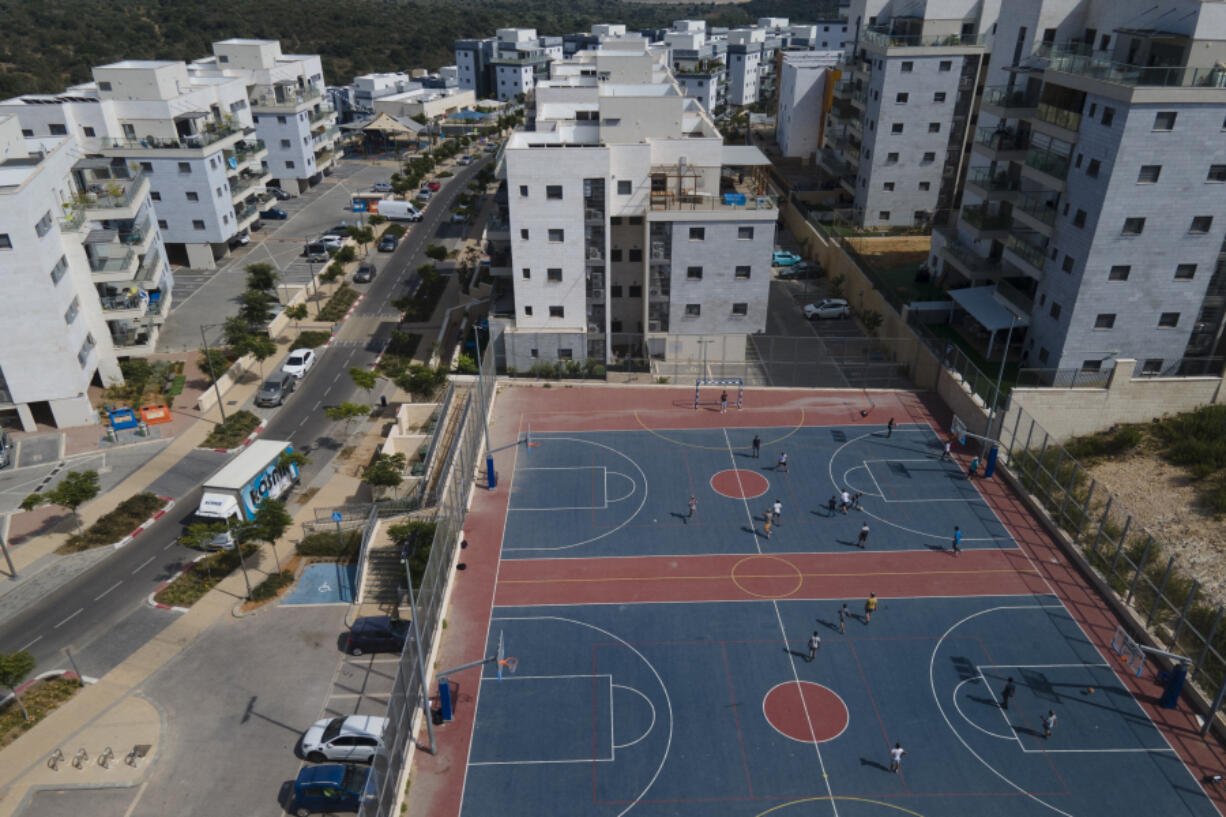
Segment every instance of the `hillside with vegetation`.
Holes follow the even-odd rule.
[[[705,18],[711,26],[748,25],[761,16],[783,16],[799,22],[814,20],[825,6],[836,7],[828,0],[753,0],[736,6],[680,3],[663,6],[599,0],[289,0],[0,0],[0,14],[5,36],[0,39],[0,99],[28,92],[53,92],[90,79],[90,67],[124,59],[190,60],[211,54],[211,42],[232,37],[280,39],[284,53],[321,54],[328,83],[343,84],[362,73],[438,67],[454,63],[453,41],[458,38],[492,36],[497,27],[535,27],[542,36],[589,30],[594,22],[622,22],[631,28],[664,27],[677,18]]]

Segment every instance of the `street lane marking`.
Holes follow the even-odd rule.
[[[79,609],[65,618],[55,625],[54,624],[54,629],[57,629],[82,612],[83,612],[83,608],[79,608]]]
[[[25,645],[19,648],[18,652],[24,651],[39,641],[44,637],[40,635]]]
[[[306,424],[308,418],[304,417],[299,424],[299,428]]]
[[[324,395],[325,396],[326,396],[330,393],[331,389],[331,386],[329,386],[328,389],[325,390]]]
[[[146,566],[152,562],[156,557],[151,556],[143,562],[132,571],[132,575],[134,575],[141,570]]]
[[[102,593],[94,598],[94,601],[98,601],[120,586],[123,581],[119,581]]]
[[[317,401],[312,408],[312,410],[317,410],[320,406],[321,405],[321,401]]]
[[[177,544],[177,540],[172,539],[163,549],[164,551],[169,549]]]

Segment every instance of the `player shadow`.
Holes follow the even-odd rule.
[[[837,622],[828,621],[821,618],[816,618],[815,621],[819,624],[834,632],[840,632],[840,628]]]
[[[670,512],[670,516],[675,517],[681,520],[683,524],[688,524],[689,518],[690,518],[687,513],[675,512]]]
[[[1032,728],[1010,724],[1013,731],[1019,734],[1031,736],[1037,738],[1044,738],[1043,732]]]
[[[927,549],[931,551],[940,552],[947,549],[942,545],[936,544],[927,544],[927,543],[923,546]]]
[[[1001,708],[998,702],[992,698],[972,695],[968,695],[967,697],[970,701],[987,706],[994,709],[999,709]]]
[[[885,765],[879,762],[864,757],[860,757],[860,762],[861,766],[870,766],[885,772],[890,772],[890,769]]]
[[[808,662],[808,655],[807,651],[795,650],[784,646],[784,652],[794,657],[802,660]]]
[[[858,548],[858,542],[851,540],[843,540],[837,539],[834,541],[838,544],[848,547]]]
[[[821,508],[819,509],[810,511],[810,514],[819,518],[832,518],[837,514],[832,514],[825,508]]]

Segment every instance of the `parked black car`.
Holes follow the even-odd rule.
[[[378,245],[378,251],[383,252],[393,252],[397,248],[399,240],[398,236],[393,233],[383,235]]]
[[[373,280],[377,272],[376,266],[372,263],[362,263],[354,273],[353,280],[356,283],[368,283]]]
[[[403,651],[409,628],[409,621],[402,619],[394,619],[387,616],[373,616],[356,619],[348,633],[345,650],[352,655],[357,656],[367,653],[388,652],[399,653]]]

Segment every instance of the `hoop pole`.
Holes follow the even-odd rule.
[[[428,681],[422,651],[424,646],[419,625],[419,613],[412,586],[412,574],[408,558],[404,557],[403,562],[406,573],[406,581],[409,598],[411,614],[410,625],[412,629],[416,660],[422,697],[422,706],[430,743],[429,751],[432,756],[437,753],[437,749],[433,727],[431,704],[428,686]]]

